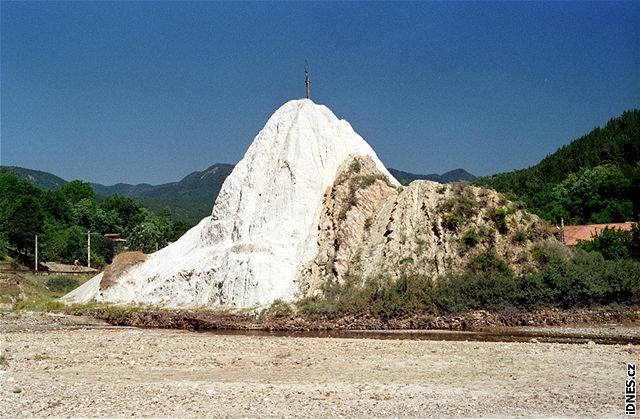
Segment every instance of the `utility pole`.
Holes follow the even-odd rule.
[[[305,76],[306,94],[306,98],[309,99],[310,99],[310,83],[311,85],[310,79],[310,75],[308,67],[308,64],[305,60]]]
[[[37,273],[38,269],[38,235],[35,235],[35,270]]]
[[[90,237],[91,233],[90,230],[88,230],[87,235],[87,267],[89,268],[91,267],[90,264],[91,259],[90,256],[91,242]]]

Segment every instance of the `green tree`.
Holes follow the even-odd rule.
[[[195,225],[184,221],[173,221],[172,226],[171,234],[167,240],[172,242],[177,240]]]
[[[95,212],[93,216],[92,221],[91,230],[94,231],[100,232],[104,234],[109,233],[121,233],[125,230],[120,223],[121,221],[119,218],[117,213],[113,211],[107,211],[100,207]]]
[[[19,198],[5,213],[2,220],[2,230],[5,234],[10,244],[14,246],[18,252],[32,254],[34,249],[35,235],[43,233],[44,215],[39,202],[34,196],[26,195]]]
[[[96,195],[93,189],[89,183],[79,180],[75,180],[68,183],[59,189],[62,194],[66,197],[71,204],[75,204],[84,199],[91,201],[96,202]]]
[[[41,199],[41,203],[45,216],[49,220],[53,220],[63,225],[70,225],[74,220],[73,207],[66,198],[64,194],[58,190],[54,191],[47,190],[42,192]]]
[[[130,198],[116,195],[113,195],[105,199],[101,205],[101,209],[106,212],[111,212],[116,215],[117,225],[121,226],[127,232],[132,231],[134,228],[145,220],[145,214],[141,205],[137,202]]]
[[[617,231],[607,228],[606,228],[591,241],[580,243],[579,246],[588,251],[598,251],[605,259],[609,260],[624,259],[629,257],[629,252],[626,244],[630,241],[630,233],[626,231]]]
[[[621,222],[629,220],[633,215],[633,203],[627,198],[631,184],[624,175],[621,169],[613,166],[599,166],[594,168],[586,169],[571,175],[556,187],[554,201],[565,211],[561,212],[569,217],[567,221],[578,224],[589,223],[600,223]],[[557,214],[553,214],[557,219]]]
[[[75,224],[87,229],[91,228],[92,223],[94,217],[97,210],[97,206],[96,202],[88,198],[82,198],[77,202],[73,204],[73,213]]]
[[[143,222],[135,227],[130,233],[127,238],[129,248],[132,250],[139,250],[148,253],[152,252],[156,250],[156,246],[161,247],[163,238],[161,231],[153,222]]]

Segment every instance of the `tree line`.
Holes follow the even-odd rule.
[[[530,211],[558,225],[562,219],[568,224],[610,223],[614,222],[637,221],[640,217],[640,110],[631,110],[609,121],[604,128],[596,128],[586,135],[561,148],[532,167],[482,178],[477,181],[478,184],[491,187],[506,194],[512,199],[522,201]]]
[[[77,260],[83,264],[87,264],[87,232],[92,231],[91,240],[91,264],[98,267],[111,262],[114,250],[112,242],[103,236],[107,233],[120,233],[126,240],[126,249],[148,252],[154,251],[179,238],[191,225],[182,221],[174,221],[170,210],[166,209],[160,214],[153,213],[133,199],[116,195],[102,199],[98,198],[88,183],[76,179],[55,190],[42,190],[10,173],[0,173],[0,253],[9,248],[24,258],[33,257],[35,250],[35,237],[38,236],[38,246],[39,260],[72,263]]]

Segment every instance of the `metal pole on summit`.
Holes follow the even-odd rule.
[[[308,64],[305,60],[305,76],[306,94],[306,98],[309,99],[310,99],[310,84],[311,84],[310,80],[310,76],[308,68]]]

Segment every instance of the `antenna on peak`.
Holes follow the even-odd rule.
[[[311,82],[310,81],[310,77],[309,68],[307,60],[305,60],[305,65],[304,69],[305,73],[306,96],[307,99],[310,99],[310,86]]]

